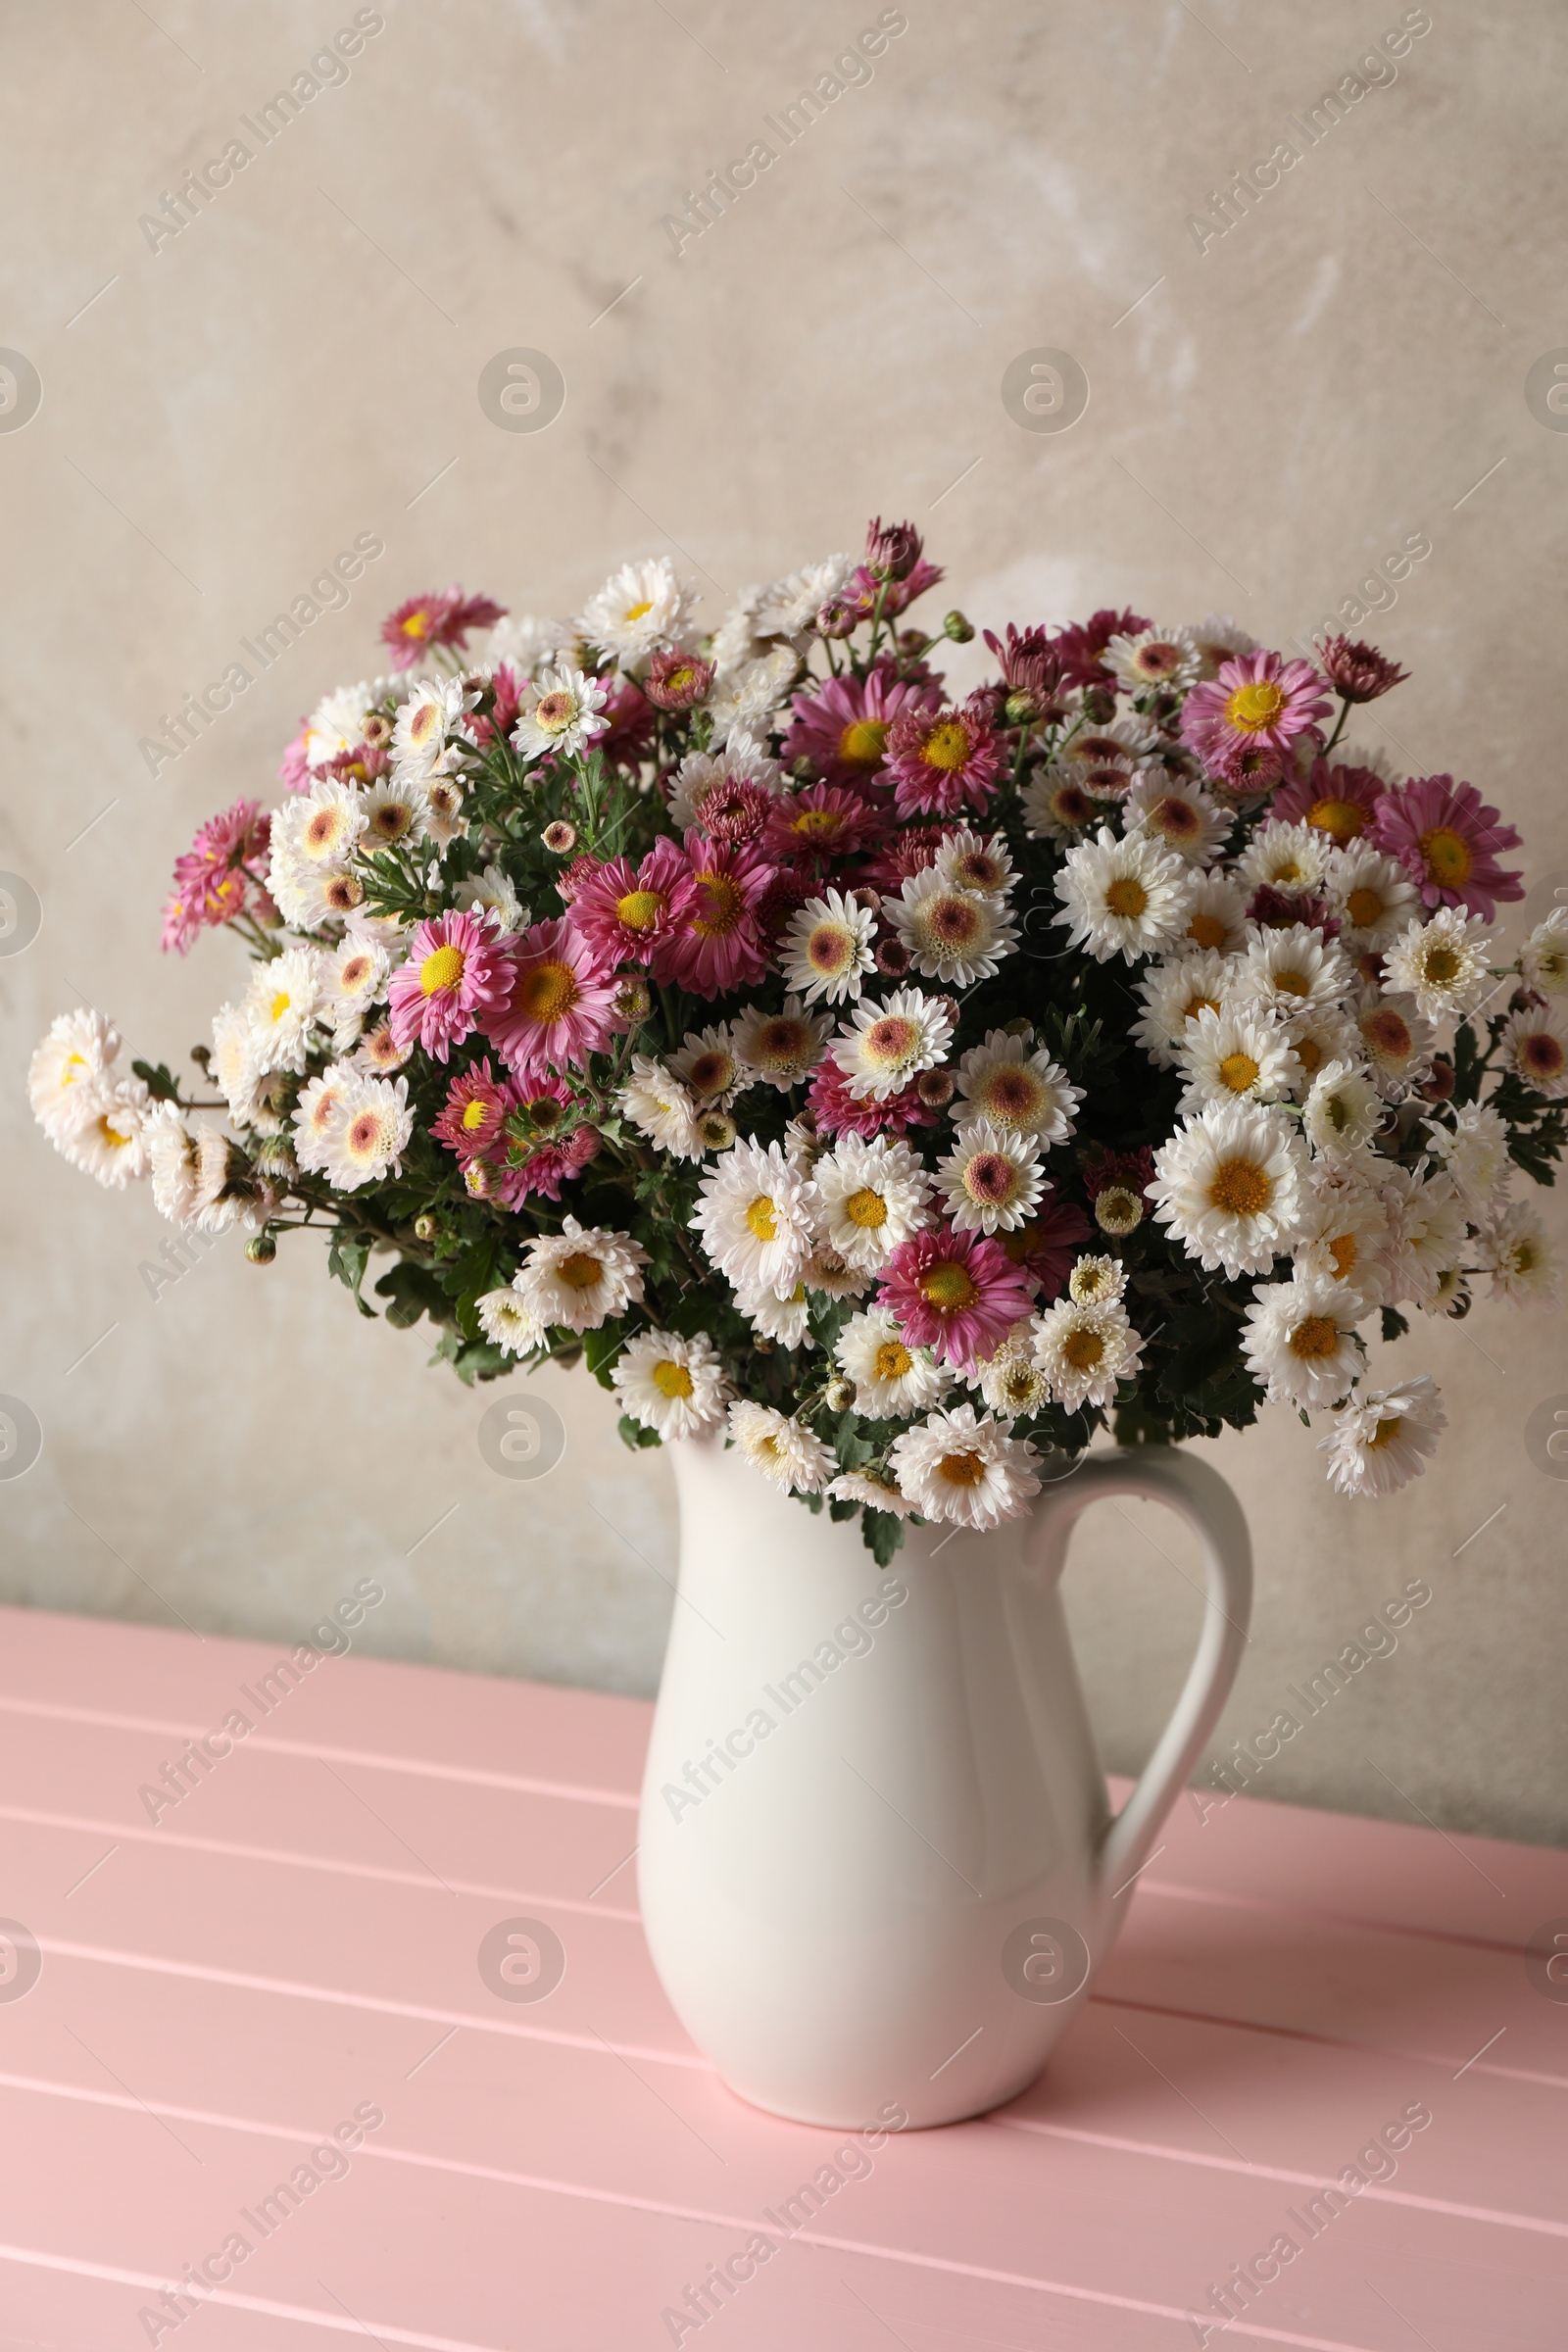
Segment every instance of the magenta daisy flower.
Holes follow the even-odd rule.
[[[606,1048],[616,1024],[615,1005],[618,984],[613,970],[567,917],[535,924],[508,946],[512,976],[510,992],[500,1005],[484,1012],[480,1024],[518,1081],[525,1085],[552,1069],[585,1065],[589,1055]]]
[[[651,966],[660,961],[674,929],[689,907],[696,885],[678,845],[662,837],[635,868],[624,857],[595,865],[581,875],[573,868],[571,903],[574,922],[605,962]]]
[[[407,960],[392,976],[388,988],[389,1021],[394,1041],[403,1053],[416,1045],[439,1061],[446,1062],[451,1047],[469,1036],[483,1013],[503,1004],[512,977],[506,950],[487,920],[472,912],[451,912],[416,925]]]
[[[601,1150],[602,1138],[594,1126],[582,1123],[558,1139],[551,1130],[562,1123],[572,1098],[568,1088],[552,1077],[532,1082],[516,1108],[527,1119],[527,1132],[519,1133],[517,1124],[508,1129],[506,1164],[495,1174],[492,1197],[515,1211],[532,1194],[557,1201],[564,1184],[574,1179]]]
[[[662,960],[667,967],[667,974],[692,993],[709,1000],[760,981],[765,968],[768,942],[762,911],[777,871],[750,844],[710,840],[695,828],[685,835],[685,850],[693,887]]]
[[[910,1345],[933,1348],[940,1359],[966,1369],[993,1351],[1014,1324],[1028,1315],[1037,1285],[1033,1275],[1013,1264],[1001,1245],[991,1238],[941,1226],[918,1233],[893,1250],[880,1275],[875,1302],[891,1310]]]
[[[642,690],[648,701],[662,711],[677,711],[692,708],[703,700],[711,685],[714,673],[711,663],[678,647],[664,647],[653,655]]]
[[[1524,896],[1522,875],[1497,864],[1495,853],[1521,848],[1521,837],[1515,828],[1502,822],[1497,808],[1483,802],[1478,789],[1446,773],[1409,781],[1401,791],[1384,794],[1366,836],[1373,846],[1399,860],[1417,883],[1425,906],[1461,905],[1490,921],[1494,918],[1496,901],[1516,901]]]
[[[485,597],[466,598],[460,586],[445,591],[413,597],[396,609],[381,625],[381,640],[392,648],[392,667],[399,672],[414,666],[428,647],[447,646],[464,651],[469,629],[493,626],[507,610]]]
[[[871,782],[883,765],[888,733],[893,722],[906,710],[936,708],[941,698],[930,689],[899,680],[888,665],[878,662],[864,679],[837,676],[793,697],[794,721],[784,740],[781,756],[786,767],[804,757],[828,783],[855,786]]]
[[[263,884],[270,848],[270,816],[256,801],[239,800],[225,811],[203,822],[189,850],[175,861],[172,895],[166,905],[161,945],[163,952],[186,953],[203,928],[220,926],[243,913],[270,910],[271,904]]]
[[[1039,1298],[1046,1302],[1055,1298],[1065,1287],[1081,1244],[1093,1237],[1096,1228],[1080,1208],[1071,1201],[1055,1197],[1043,1203],[1037,1216],[1021,1228],[999,1237],[1009,1259],[1032,1275],[1039,1284]]]
[[[515,1106],[516,1097],[509,1081],[495,1079],[488,1058],[453,1080],[445,1104],[429,1132],[465,1162],[493,1152],[498,1145],[508,1113]]]
[[[818,860],[848,857],[867,846],[883,830],[876,811],[861,794],[826,785],[813,785],[797,793],[770,799],[764,843],[768,852],[790,858],[805,857]]]
[[[1182,709],[1182,740],[1211,767],[1230,774],[1224,762],[1233,755],[1261,750],[1285,754],[1295,736],[1316,725],[1331,710],[1321,674],[1312,663],[1298,659],[1288,662],[1278,653],[1263,650],[1224,662],[1216,678],[1194,687]]]
[[[1358,705],[1377,699],[1410,675],[1403,667],[1366,641],[1352,640],[1342,632],[1316,642],[1319,663],[1330,682],[1348,704]]]
[[[1150,618],[1136,614],[1129,607],[1119,612],[1108,608],[1096,611],[1086,623],[1069,625],[1058,631],[1049,642],[1067,685],[1075,687],[1114,686],[1112,675],[1100,659],[1112,638],[1119,635],[1136,635],[1156,625]]]
[[[829,1137],[848,1132],[867,1138],[883,1133],[895,1141],[914,1129],[935,1127],[939,1111],[922,1101],[916,1081],[887,1100],[859,1099],[850,1094],[848,1078],[830,1056],[818,1064],[808,1086],[808,1102],[817,1132]]]
[[[924,814],[950,816],[966,807],[983,811],[991,800],[1004,746],[976,709],[966,706],[906,710],[893,723],[886,741],[890,774],[896,781],[895,806],[900,815]]]
[[[1318,758],[1309,770],[1276,791],[1269,805],[1269,818],[1289,822],[1304,822],[1326,832],[1342,849],[1366,833],[1379,803],[1389,790],[1387,782],[1372,769],[1334,763]]]

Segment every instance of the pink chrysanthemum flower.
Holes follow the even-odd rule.
[[[482,746],[497,740],[504,741],[509,738],[519,714],[525,676],[511,664],[500,663],[489,680],[494,702],[489,712],[471,714],[467,721],[475,743]]]
[[[291,792],[302,793],[309,789],[311,781],[306,750],[310,729],[309,718],[302,718],[299,733],[286,746],[277,772],[286,789]]]
[[[633,963],[650,968],[662,961],[672,933],[690,906],[695,888],[692,873],[677,844],[665,838],[658,840],[637,868],[624,857],[589,865],[587,872],[571,871],[571,903],[575,924],[607,963]]]
[[[202,929],[220,926],[246,912],[271,911],[271,903],[263,882],[270,851],[270,816],[256,801],[240,800],[200,826],[190,849],[175,861],[172,893],[166,905],[161,945],[164,952],[186,953]]]
[[[1051,651],[1057,660],[1065,682],[1071,687],[1113,686],[1112,674],[1100,659],[1112,638],[1119,635],[1136,635],[1154,626],[1154,622],[1127,608],[1119,612],[1109,608],[1097,610],[1086,623],[1064,626],[1050,641]]]
[[[762,910],[776,872],[750,844],[714,841],[694,828],[685,835],[685,850],[693,887],[663,956],[670,977],[692,993],[709,1000],[760,981],[765,968],[768,942]]]
[[[818,1133],[830,1137],[850,1133],[868,1138],[882,1134],[896,1141],[912,1130],[936,1126],[940,1111],[922,1101],[916,1081],[887,1100],[858,1099],[850,1094],[847,1076],[829,1056],[816,1066],[808,1086],[808,1102]]]
[[[608,731],[599,739],[599,747],[610,759],[632,765],[644,757],[652,743],[655,723],[655,709],[636,682],[618,676],[612,684],[601,714],[608,723]]]
[[[465,1161],[492,1154],[499,1144],[507,1116],[518,1100],[509,1081],[494,1078],[488,1057],[453,1080],[445,1105],[431,1126],[431,1134]]]
[[[813,785],[794,794],[777,797],[769,801],[764,845],[774,855],[822,860],[856,855],[883,830],[877,812],[861,794],[827,785]]]
[[[1264,650],[1224,662],[1216,678],[1194,687],[1182,709],[1182,740],[1211,767],[1229,775],[1225,762],[1234,754],[1262,750],[1285,754],[1295,737],[1323,719],[1332,708],[1320,673],[1312,663],[1299,660],[1287,662],[1278,653]]]
[[[1525,895],[1521,873],[1498,865],[1495,853],[1522,847],[1518,830],[1501,821],[1499,809],[1483,802],[1477,787],[1441,774],[1409,781],[1401,791],[1385,793],[1366,835],[1373,846],[1399,860],[1417,883],[1425,906],[1461,906],[1491,921],[1494,916],[1496,901],[1516,901]]]
[[[934,865],[950,829],[939,824],[907,826],[892,835],[864,869],[865,880],[879,890],[897,896],[905,881]]]
[[[641,688],[648,701],[662,711],[677,711],[692,708],[703,700],[711,685],[714,673],[711,663],[678,647],[664,647],[654,653]]]
[[[725,775],[697,797],[694,813],[697,826],[716,841],[741,842],[759,840],[765,830],[776,799],[754,779]]]
[[[1080,1246],[1096,1233],[1092,1222],[1074,1202],[1055,1197],[1044,1203],[1036,1217],[1021,1228],[999,1237],[1008,1257],[1037,1281],[1041,1301],[1053,1300],[1064,1290]]]
[[[513,1134],[507,1164],[497,1170],[492,1197],[508,1207],[517,1210],[531,1195],[558,1201],[564,1184],[573,1180],[598,1153],[603,1142],[598,1130],[590,1124],[580,1124],[559,1141],[544,1132],[558,1106],[571,1102],[569,1091],[557,1080],[536,1081],[519,1106],[536,1134],[526,1144]]]
[[[827,783],[861,787],[876,778],[884,763],[889,728],[906,710],[935,710],[941,697],[929,688],[899,680],[888,665],[878,662],[863,680],[851,676],[835,677],[793,697],[794,720],[783,742],[781,757],[786,765],[806,758]]]
[[[616,974],[567,917],[535,924],[508,946],[512,985],[500,1006],[486,1011],[479,1024],[523,1086],[553,1068],[583,1067],[591,1054],[605,1049],[616,1025]]]
[[[982,812],[991,800],[1004,746],[976,709],[966,706],[906,710],[892,723],[887,742],[889,772],[896,781],[895,806],[900,815],[925,814],[951,816],[967,807]]]
[[[892,1311],[908,1344],[933,1348],[940,1359],[966,1368],[994,1350],[1014,1324],[1028,1315],[1036,1287],[1033,1275],[1014,1265],[997,1240],[942,1225],[914,1235],[892,1252],[879,1277],[876,1302]]]
[[[384,620],[380,633],[382,641],[392,648],[392,667],[399,671],[414,667],[427,649],[440,645],[465,650],[469,629],[493,626],[507,610],[485,597],[466,598],[458,585],[445,591],[409,598]]]
[[[512,975],[505,947],[487,921],[472,912],[449,912],[416,926],[407,961],[392,975],[388,988],[389,1021],[395,1043],[404,1052],[416,1045],[440,1062],[447,1061],[451,1047],[470,1035],[482,1015],[505,1003]]]
[[[1321,668],[1338,693],[1349,704],[1358,705],[1375,700],[1408,677],[1409,672],[1365,640],[1351,640],[1342,632],[1317,641],[1315,648]]]
[[[1287,822],[1305,822],[1328,834],[1341,849],[1367,833],[1379,802],[1390,789],[1385,779],[1370,769],[1332,762],[1318,758],[1305,774],[1298,775],[1275,793],[1268,809],[1269,818]]]

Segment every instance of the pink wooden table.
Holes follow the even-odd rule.
[[[613,1698],[339,1657],[259,1706],[281,1647],[0,1610],[0,1914],[31,1935],[0,1945],[0,2343],[100,2352],[155,2341],[191,2352],[303,2352],[341,2337],[449,2352],[630,2352],[674,2341],[741,2352],[975,2346],[1163,2352],[1206,2340],[1377,2352],[1557,2352],[1568,2340],[1568,2008],[1534,1983],[1523,1950],[1544,1923],[1568,1921],[1568,1858],[1543,1850],[1241,1800],[1206,1816],[1180,1805],[1096,1997],[1036,2087],[980,2123],[862,2147],[754,2112],[723,2089],[669,2016],[639,1938],[631,1856],[647,1706]],[[480,1971],[485,1936],[518,1917],[553,1929],[567,1964],[547,1999],[505,1999]],[[139,1793],[235,1708],[259,1726],[167,1805]],[[1337,2203],[1321,2192],[1357,2162],[1384,2177]],[[687,2292],[727,2262],[749,2278],[692,2304]],[[759,2232],[773,2241],[765,2264],[737,2257]],[[1398,2153],[1360,2158],[1388,2126]]]

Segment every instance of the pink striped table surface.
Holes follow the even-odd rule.
[[[1032,2090],[985,2120],[876,2144],[772,2119],[731,2095],[682,2033],[654,1979],[635,1913],[635,1803],[651,1710],[642,1702],[348,1656],[323,1659],[289,1689],[275,1645],[0,1610],[0,2344],[90,2352],[154,2343],[191,2352],[303,2352],[340,2338],[441,2352],[628,2352],[675,2343],[738,2352],[1005,2346],[1024,2352],[1161,2352],[1224,2341],[1361,2352],[1561,2352],[1568,2343],[1568,1984],[1554,1984],[1549,1936],[1568,1932],[1568,1856],[1547,1850],[1250,1800],[1178,1805],[1092,2000]],[[565,1973],[544,2000],[504,1998],[491,1955],[519,1919],[543,1923],[564,1947]],[[236,1710],[254,1727],[202,1772],[179,1757]]]

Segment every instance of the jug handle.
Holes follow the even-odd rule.
[[[1125,1892],[1144,1865],[1156,1833],[1183,1788],[1226,1702],[1247,1643],[1252,1586],[1250,1543],[1246,1518],[1231,1488],[1211,1466],[1178,1447],[1150,1446],[1089,1457],[1055,1489],[1047,1491],[1036,1507],[1029,1548],[1031,1565],[1056,1578],[1064,1567],[1068,1537],[1080,1513],[1094,1501],[1124,1494],[1161,1502],[1181,1516],[1199,1537],[1208,1573],[1204,1618],[1196,1655],[1172,1713],[1133,1791],[1102,1837],[1094,1867],[1102,1900],[1109,1903]]]

